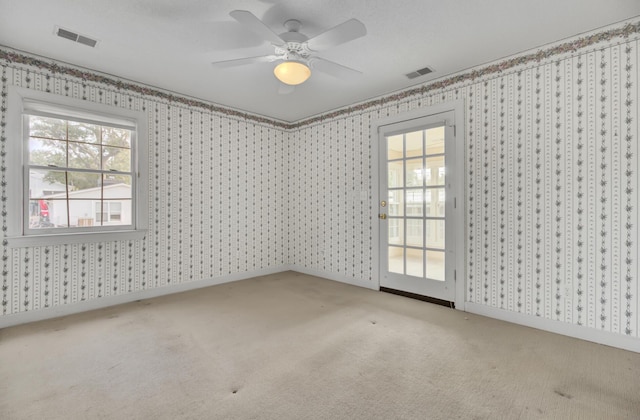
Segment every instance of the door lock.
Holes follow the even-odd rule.
[[[387,203],[387,202],[383,200],[383,202],[382,200],[380,204],[381,206],[382,207],[386,207]]]
[[[385,220],[387,219],[387,215],[384,213],[380,214],[379,215],[379,219]]]

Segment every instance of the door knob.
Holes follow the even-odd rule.
[[[386,218],[387,220],[387,215],[384,213],[380,214],[379,215],[379,219],[385,220]]]

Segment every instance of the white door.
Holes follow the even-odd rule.
[[[454,113],[450,112],[385,126],[379,127],[380,187],[379,217],[380,229],[380,287],[418,294],[450,302],[455,300],[454,258],[453,254],[455,237],[450,223],[453,218],[454,201],[452,183],[454,160]]]

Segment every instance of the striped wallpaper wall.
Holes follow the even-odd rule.
[[[269,268],[292,267],[364,285],[376,284],[377,245],[372,241],[372,179],[376,176],[369,128],[377,119],[457,99],[465,100],[466,150],[466,301],[489,307],[638,338],[639,334],[638,245],[638,144],[639,23],[633,29],[563,45],[508,60],[384,98],[288,125],[171,97],[151,94],[143,89],[90,80],[23,63],[1,60],[3,94],[11,84],[145,111],[149,113],[150,227],[146,240],[14,249],[2,246],[2,315],[7,315],[86,300]],[[2,204],[12,199],[2,190]],[[1,148],[9,141],[2,132]]]
[[[282,266],[286,261],[284,249],[285,225],[286,170],[281,163],[284,159],[286,134],[281,128],[180,103],[46,71],[34,67],[3,62],[2,67],[2,110],[7,108],[6,93],[9,85],[18,86],[120,107],[142,110],[148,114],[149,202],[149,232],[144,240],[17,248],[2,245],[1,314],[7,315],[167,286]],[[7,138],[3,130],[0,143],[4,152],[7,142],[22,140]],[[7,197],[4,188],[2,194],[3,216],[6,212],[6,201],[21,197]],[[2,170],[3,184],[11,176]],[[3,232],[6,228],[7,218],[2,216]],[[2,152],[2,168],[6,158]]]
[[[371,203],[358,201],[359,191],[372,184],[372,148],[376,140],[368,132],[375,119],[462,98],[466,109],[466,231],[467,301],[522,314],[637,337],[640,311],[638,295],[638,205],[638,122],[639,44],[637,31],[633,36],[617,37],[578,49],[524,61],[505,70],[469,73],[454,83],[442,82],[443,87],[407,95],[399,94],[396,99],[368,103],[332,117],[302,123],[293,137],[290,167],[304,176],[293,184],[294,196],[301,197],[293,214],[295,252],[293,263],[302,269],[346,276],[356,283],[376,282],[370,271],[377,262],[377,244],[372,243]]]

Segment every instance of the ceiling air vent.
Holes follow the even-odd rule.
[[[63,38],[76,42],[86,45],[90,47],[95,47],[98,41],[71,31],[60,27],[56,27],[55,30],[56,35]]]
[[[412,79],[428,74],[433,72],[433,69],[429,67],[424,67],[424,68],[417,70],[407,74],[406,75],[407,78]]]

